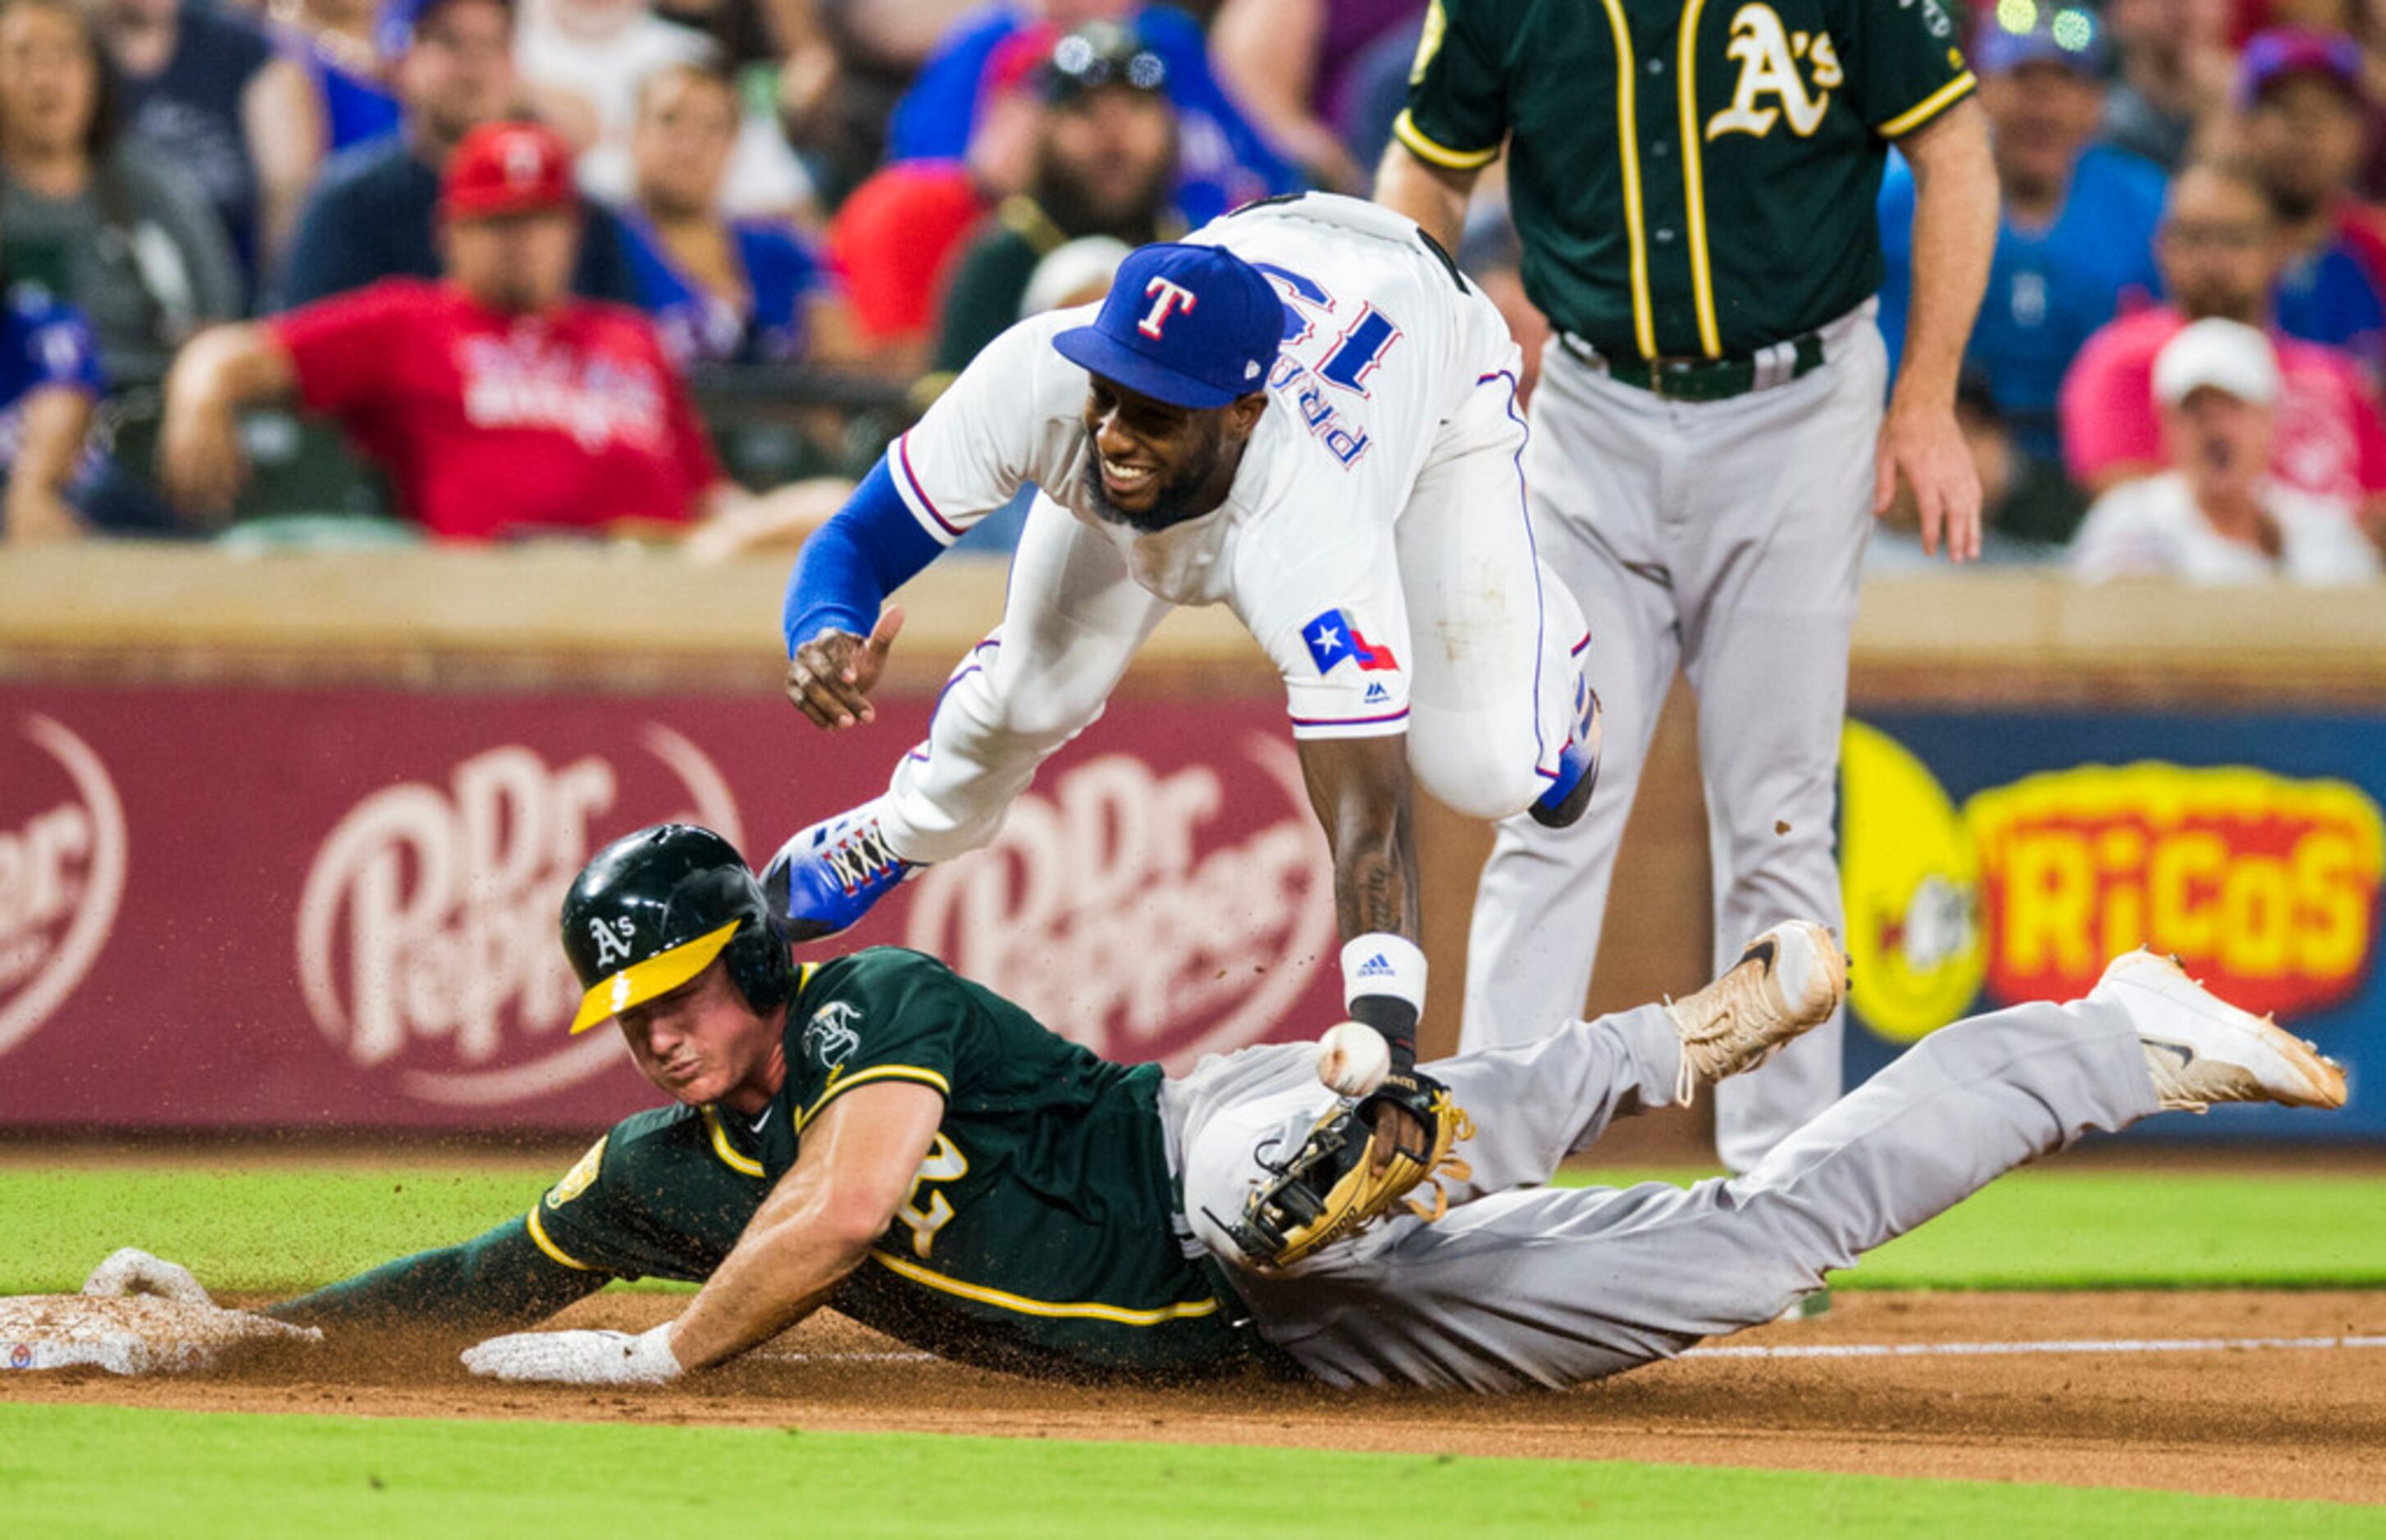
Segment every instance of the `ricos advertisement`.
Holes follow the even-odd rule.
[[[2032,999],[2069,999],[2088,993],[2111,957],[2142,945],[2178,957],[2190,973],[2232,1002],[2277,1018],[2348,1065],[2355,1086],[2352,1106],[2326,1120],[2287,1118],[2278,1109],[2245,1110],[2199,1123],[2165,1119],[2161,1137],[2386,1138],[2386,996],[2376,978],[2380,892],[2386,857],[2386,719],[2043,712],[1875,715],[1848,726],[1842,761],[1841,850],[1852,978],[1851,1080],[1868,1074],[1903,1046],[1962,1016]]]

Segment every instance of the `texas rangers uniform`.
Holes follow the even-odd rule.
[[[1401,218],[1350,199],[1311,196],[1241,210],[1187,238],[1227,248],[1269,276],[1287,305],[1287,342],[1265,384],[1269,398],[1222,507],[1150,534],[1103,519],[1088,488],[1087,372],[1055,352],[1052,337],[1092,318],[1091,307],[1024,321],[990,345],[888,456],[902,499],[921,526],[946,545],[1031,482],[1038,490],[1014,560],[1003,624],[961,663],[938,707],[928,741],[898,765],[878,815],[886,845],[908,861],[946,860],[986,842],[1041,761],[1096,719],[1134,653],[1172,606],[1225,604],[1243,621],[1281,672],[1297,738],[1406,734],[1417,780],[1450,807],[1483,819],[1519,813],[1552,784],[1576,712],[1585,629],[1574,601],[1542,578],[1516,464],[1526,434],[1514,396],[1518,354],[1496,309]],[[1182,319],[1161,304],[1152,326]]]
[[[1506,822],[1483,877],[1472,931],[1463,1043],[1474,1048],[1514,1041],[1583,1008],[1616,852],[1656,718],[1677,664],[1696,688],[1714,863],[1715,960],[1727,966],[1741,939],[1791,915],[1836,922],[1842,912],[1833,847],[1836,770],[1852,620],[1885,392],[1886,357],[1869,308],[1884,273],[1873,213],[1888,142],[1928,123],[1973,88],[1940,0],[1762,0],[1709,7],[1700,0],[1620,0],[1567,7],[1514,0],[1439,0],[1431,12],[1399,137],[1424,162],[1463,171],[1506,154],[1527,293],[1552,322],[1525,461],[1539,551],[1577,599],[1601,645],[1585,670],[1608,713],[1600,796],[1570,830]],[[1717,1087],[1718,1146],[1727,1165],[1740,1171],[1837,1096],[1841,1033],[1836,1019],[1757,1072]]]

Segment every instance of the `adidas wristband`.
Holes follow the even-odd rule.
[[[1346,942],[1339,955],[1349,1017],[1376,1029],[1392,1047],[1396,1068],[1404,1068],[1414,1061],[1415,1039],[1426,982],[1426,959],[1419,947],[1407,938],[1386,933],[1368,933]]]

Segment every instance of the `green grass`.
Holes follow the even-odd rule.
[[[1356,1534],[1833,1535],[2160,1534],[2169,1540],[2201,1536],[2386,1535],[2386,1509],[2136,1491],[1601,1462],[1327,1453],[1307,1450],[524,1421],[458,1421],[185,1413],[96,1407],[0,1405],[0,1507],[13,1534],[155,1536],[358,1534],[522,1535],[786,1534],[1000,1536],[1261,1534],[1322,1522]]]
[[[2012,1174],[1939,1220],[1877,1252],[1838,1283],[1865,1288],[2383,1287],[2386,1273],[2386,1178],[2341,1173],[2141,1172],[2052,1167]],[[190,1265],[211,1286],[237,1292],[296,1291],[413,1250],[464,1238],[524,1209],[569,1161],[535,1165],[516,1160],[474,1167],[418,1162],[335,1170],[0,1167],[0,1294],[69,1290],[106,1252],[129,1243]],[[1601,1171],[1566,1174],[1569,1181],[1688,1180],[1698,1172]]]

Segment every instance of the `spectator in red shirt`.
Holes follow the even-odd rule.
[[[2111,322],[2088,341],[2066,378],[2060,402],[2065,457],[2074,479],[2093,495],[2167,469],[2153,386],[2155,357],[2190,322],[2216,317],[2271,331],[2281,382],[2269,470],[2275,482],[2300,493],[2343,503],[2386,509],[2386,431],[2356,358],[2342,349],[2287,337],[2278,332],[2270,300],[2282,256],[2273,207],[2249,170],[2200,163],[2182,172],[2172,183],[2155,250],[2169,306],[2148,308]]]
[[[449,162],[440,204],[446,281],[391,278],[259,323],[217,329],[193,341],[170,373],[159,454],[164,484],[186,513],[221,515],[245,479],[236,417],[242,407],[287,399],[341,420],[364,451],[389,472],[404,509],[435,536],[471,541],[534,529],[674,530],[709,514],[749,516],[753,500],[722,478],[688,396],[648,319],[632,308],[571,297],[569,287],[582,226],[568,146],[546,128],[500,122],[471,131]]]

